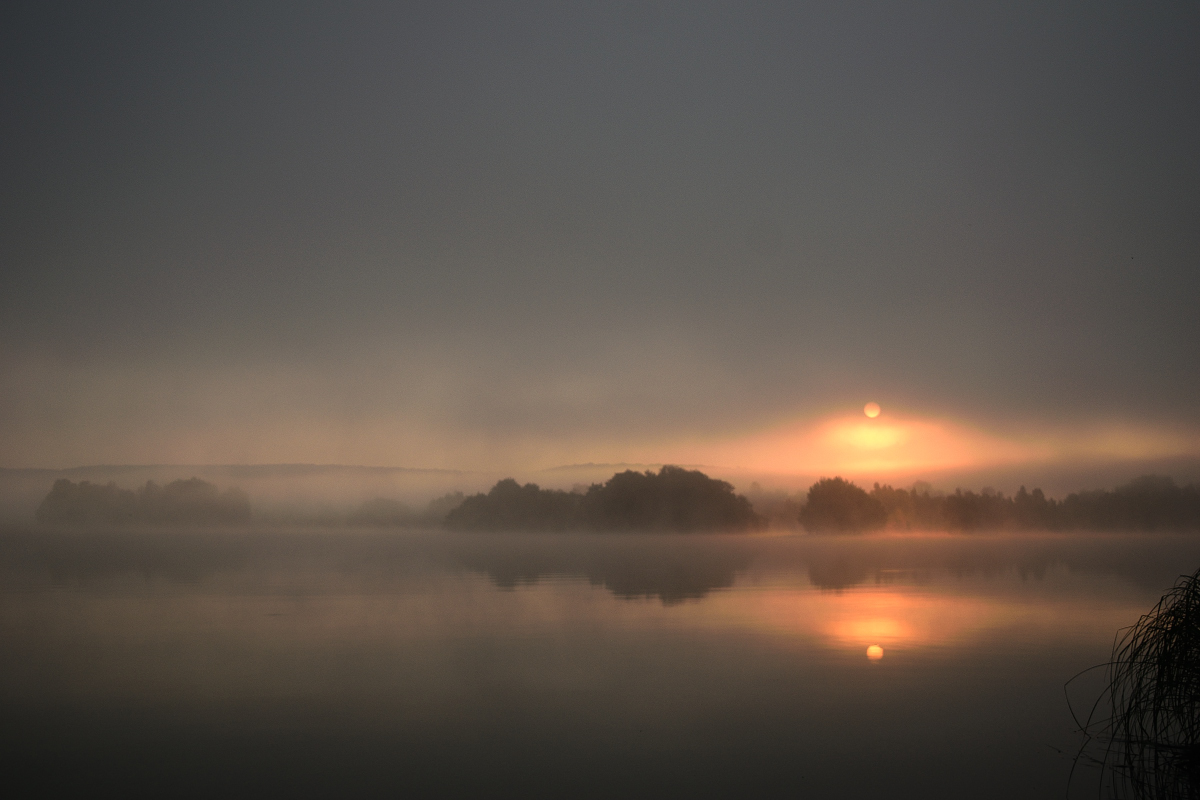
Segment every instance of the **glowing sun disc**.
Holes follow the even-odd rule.
[[[883,655],[883,648],[877,645],[872,645],[868,647],[866,653],[869,660],[876,661],[882,659]]]
[[[882,410],[879,404],[872,402],[868,402],[863,409],[865,415],[870,418],[875,418],[879,416]]]

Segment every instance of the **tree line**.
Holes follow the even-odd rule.
[[[1177,485],[1169,476],[1143,476],[1112,490],[1097,490],[1074,493],[1061,500],[1047,498],[1040,488],[1029,491],[1023,486],[1012,496],[988,490],[978,493],[959,489],[952,494],[935,494],[927,487],[916,486],[907,490],[876,483],[869,492],[839,477],[822,479],[810,488],[798,519],[807,530],[817,532],[843,532],[886,528],[900,530],[1200,530],[1200,484]]]
[[[1143,476],[1115,489],[1077,492],[1061,500],[1047,498],[1041,489],[1028,490],[1023,486],[1012,496],[990,490],[936,493],[926,484],[903,489],[877,483],[868,491],[840,477],[821,479],[810,487],[802,503],[789,501],[769,510],[773,520],[787,522],[780,510],[810,532],[850,532],[886,529],[906,531],[1047,530],[1200,530],[1200,484],[1177,485],[1170,477]],[[758,530],[768,523],[746,497],[735,494],[732,485],[680,467],[664,466],[658,473],[625,471],[580,493],[543,489],[532,483],[523,486],[511,479],[501,480],[487,493],[466,498],[444,518],[448,528],[464,530],[670,530],[679,531]]]
[[[755,531],[772,524],[801,525],[810,532],[848,532],[887,529],[903,531],[1049,530],[1200,530],[1200,484],[1179,485],[1169,477],[1144,476],[1111,490],[1081,491],[1060,500],[1047,498],[1041,490],[1022,487],[1012,496],[990,490],[938,493],[920,483],[907,490],[877,483],[868,491],[840,477],[820,479],[801,498],[750,490],[755,502],[735,492],[732,485],[694,470],[668,465],[655,472],[623,471],[605,482],[570,492],[502,479],[487,492],[466,497],[457,492],[435,499],[421,512],[393,500],[378,498],[364,502],[356,511],[323,522],[394,527],[443,525],[454,530],[595,531]],[[152,481],[133,491],[116,486],[58,479],[35,513],[38,521],[55,525],[143,523],[205,525],[240,524],[251,520],[249,497],[236,487],[223,491],[198,477],[159,485]]]
[[[198,478],[174,481],[161,486],[151,480],[137,490],[122,489],[114,483],[96,484],[86,481],[75,483],[66,479],[57,480],[36,511],[36,520],[48,524],[95,524],[110,525],[134,523],[211,525],[244,523],[250,519],[251,509],[248,496],[241,489],[231,488],[222,492],[214,485]]]
[[[640,472],[629,470],[616,474],[604,484],[592,484],[584,493],[544,489],[532,483],[521,485],[513,479],[500,480],[488,493],[468,497],[445,517],[447,527],[460,530],[540,530],[679,531],[754,530],[765,526],[765,519],[755,512],[749,500],[735,493],[732,484],[711,478],[701,472],[668,465],[657,471]]]

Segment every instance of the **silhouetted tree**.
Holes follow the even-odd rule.
[[[1177,486],[1171,478],[1162,476],[1142,476],[1111,491],[1100,490],[1071,494],[1062,502],[1063,512],[1073,526],[1104,530],[1109,529],[1200,529],[1200,486],[1192,484],[1183,487]]]
[[[115,483],[101,485],[83,481],[77,484],[67,479],[58,479],[36,511],[35,516],[39,522],[54,524],[116,524],[135,521],[138,516],[138,504],[136,494],[132,491],[118,488]]]
[[[1052,530],[1062,527],[1063,521],[1060,505],[1055,501],[1047,499],[1040,488],[1036,488],[1030,493],[1023,484],[1012,500],[1012,512],[1016,527],[1028,530],[1033,529]]]
[[[854,484],[839,477],[820,480],[809,489],[806,503],[801,511],[800,521],[808,531],[827,531],[842,532],[875,529],[882,527],[887,520],[887,512],[881,502]]]
[[[201,479],[194,477],[186,480],[177,480],[160,487],[151,480],[138,492],[139,518],[149,522],[172,524],[227,524],[247,521],[250,516],[249,498],[241,490],[234,488],[220,493],[216,486]]]
[[[1000,493],[985,489],[981,494],[959,489],[952,495],[946,496],[944,500],[944,513],[947,527],[961,530],[994,529],[1010,527],[1013,519],[1012,502]]]
[[[659,530],[682,531],[744,530],[764,527],[765,520],[754,511],[748,499],[735,493],[732,484],[711,478],[699,471],[666,464],[656,473],[649,471],[642,473],[629,470],[616,474],[603,486],[593,485],[584,497],[582,513],[586,527],[613,530]]]
[[[887,527],[899,530],[942,529],[946,527],[945,517],[944,498],[931,495],[928,485],[916,485],[910,490],[896,489],[888,485],[881,486],[876,482],[870,495],[881,503],[885,511]]]
[[[595,530],[698,531],[743,530],[761,527],[765,522],[753,509],[747,499],[734,493],[732,484],[710,478],[702,473],[665,465],[658,473],[626,471],[615,475],[603,485],[593,485],[583,494],[541,489],[535,484],[519,485],[513,478],[499,481],[488,493],[467,498],[446,516],[446,526],[458,529],[518,530],[568,530],[585,528]]]
[[[463,500],[461,504],[447,514],[445,524],[452,529],[473,530],[566,530],[578,527],[578,510],[582,500],[582,496],[557,490],[544,490],[532,483],[521,486],[512,478],[500,480],[487,494],[477,494]]]

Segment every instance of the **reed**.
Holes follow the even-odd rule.
[[[1085,757],[1099,763],[1114,798],[1200,798],[1200,570],[1190,576],[1182,576],[1148,613],[1117,635],[1110,663],[1101,666],[1106,670],[1105,689],[1080,727],[1087,739],[1079,755],[1089,752],[1089,743],[1101,744],[1102,753]]]

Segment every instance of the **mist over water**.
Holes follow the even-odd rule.
[[[1200,227],[1200,3],[546,3],[294,3],[63,3],[0,5],[0,796],[134,797],[957,798],[1095,797],[1103,786],[1085,763],[1067,786],[1079,740],[1062,685],[1111,654],[1113,638],[1200,564]],[[1083,708],[1101,691],[1087,672],[1070,690]]]
[[[1108,657],[1116,629],[1134,622],[1177,577],[1200,563],[1200,539],[1152,534],[790,536],[450,533],[328,529],[50,531],[10,528],[0,533],[0,685],[8,779],[29,794],[117,786],[133,795],[244,796],[286,792],[300,796],[729,796],[733,795],[1063,797],[1077,739],[1063,693],[1067,678]],[[1088,789],[1086,769],[1075,777],[1075,790]]]

